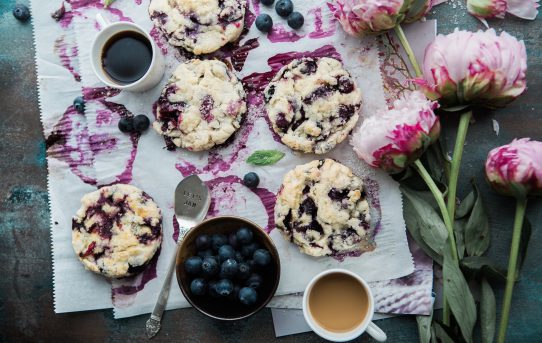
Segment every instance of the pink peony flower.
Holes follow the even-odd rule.
[[[528,137],[523,139],[515,140],[509,144],[496,148],[489,152],[485,166],[487,180],[496,191],[502,194],[523,197],[527,195],[542,195],[542,142],[536,141],[531,141]]]
[[[448,107],[462,105],[479,105],[484,107],[493,108],[503,107],[512,101],[526,90],[526,78],[527,60],[525,44],[504,31],[498,36],[493,29],[474,33],[466,31],[460,31],[456,29],[453,33],[446,35],[438,35],[432,43],[426,48],[423,66],[424,79],[418,79],[414,81],[422,87],[430,99],[439,101],[441,105]]]
[[[430,144],[437,140],[440,133],[440,125],[438,117],[433,112],[438,103],[430,101],[420,91],[414,91],[406,94],[402,99],[395,100],[392,109],[379,111],[375,115],[364,120],[362,124],[352,135],[351,142],[357,155],[373,167],[382,169],[389,173],[397,173],[402,171],[410,164],[419,158]]]
[[[431,9],[433,0],[335,0],[328,3],[328,7],[341,24],[344,30],[348,33],[355,36],[361,36],[369,34],[377,34],[393,28],[402,22],[412,22],[421,18]]]
[[[506,11],[520,18],[531,20],[534,20],[538,14],[537,8],[539,7],[538,0],[467,0],[467,8],[469,13],[479,18],[504,18]]]

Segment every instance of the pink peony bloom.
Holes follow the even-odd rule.
[[[527,60],[525,44],[504,31],[498,36],[493,29],[474,33],[466,31],[460,31],[456,29],[453,33],[446,35],[438,35],[432,43],[426,48],[423,65],[424,79],[418,79],[414,81],[422,87],[430,99],[439,101],[441,105],[447,107],[465,105],[479,105],[484,107],[493,108],[503,107],[512,101],[526,90],[526,80]]]
[[[542,195],[542,142],[536,141],[531,141],[528,137],[523,139],[515,140],[509,144],[496,148],[489,152],[485,166],[487,180],[496,191],[502,194],[523,197],[527,195]]]
[[[355,36],[361,36],[369,34],[378,34],[393,28],[402,22],[412,22],[421,18],[431,9],[433,0],[335,0],[328,3],[328,7],[341,24],[344,30],[348,33]]]
[[[479,18],[504,18],[506,11],[522,19],[534,20],[538,14],[539,0],[467,0],[467,8],[469,13]]]
[[[421,156],[428,146],[438,139],[440,132],[440,125],[438,117],[433,112],[438,103],[430,101],[420,91],[414,91],[406,94],[402,99],[395,100],[392,109],[379,111],[375,115],[364,120],[361,126],[353,132],[351,142],[357,155],[364,160],[371,166],[382,169],[389,173],[399,173]]]

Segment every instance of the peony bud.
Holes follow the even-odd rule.
[[[375,115],[364,120],[361,126],[353,132],[351,142],[357,155],[373,167],[382,169],[389,173],[399,173],[421,156],[428,146],[438,139],[440,132],[440,121],[433,111],[437,106],[436,102],[429,101],[420,91],[414,91],[406,94],[402,99],[395,100],[392,109],[378,111]]]
[[[537,7],[539,7],[538,0],[467,0],[467,8],[469,13],[479,18],[504,18],[506,11],[520,18],[534,20],[538,13]]]
[[[432,0],[335,0],[328,3],[328,7],[341,24],[344,30],[348,33],[355,36],[361,36],[369,34],[376,34],[384,32],[393,28],[397,25],[404,21],[408,22],[412,22],[417,20],[424,16],[431,8]]]
[[[528,195],[535,195],[542,196],[542,142],[536,141],[531,141],[528,137],[523,139],[515,140],[509,144],[496,148],[489,152],[485,166],[487,180],[496,191],[502,194],[520,197],[524,197]]]
[[[493,29],[474,33],[466,31],[460,31],[456,29],[453,33],[446,35],[438,35],[432,43],[426,48],[423,66],[424,79],[415,80],[425,91],[427,96],[433,100],[438,100],[440,104],[446,107],[465,105],[479,105],[484,107],[493,108],[503,107],[512,101],[526,90],[526,78],[527,60],[525,44],[504,31],[498,37]]]

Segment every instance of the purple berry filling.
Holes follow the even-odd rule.
[[[150,17],[152,21],[154,21],[156,20],[160,22],[160,24],[165,25],[167,18],[168,17],[166,13],[160,12],[153,12]]]
[[[337,201],[341,201],[347,197],[350,191],[347,189],[339,190],[335,188],[332,188],[328,193],[328,195],[332,200]]]
[[[213,109],[214,105],[214,101],[212,97],[213,96],[207,95],[203,98],[200,108],[201,115],[203,119],[209,123],[210,122],[214,119],[214,117],[211,112]]]
[[[300,208],[300,214],[306,213],[307,214],[313,216],[315,216],[317,212],[317,208],[315,203],[313,199],[309,197],[308,197],[301,203]]]
[[[347,94],[351,93],[354,89],[354,84],[349,77],[345,76],[341,76],[338,80],[338,88],[340,93]]]
[[[308,59],[303,62],[303,68],[299,71],[303,74],[308,75],[312,74],[316,72],[318,67],[316,61],[313,59]]]
[[[276,124],[278,128],[285,132],[287,131],[290,125],[290,123],[286,118],[285,114],[281,112],[277,116]]]
[[[328,96],[333,90],[329,85],[324,85],[326,86],[320,86],[309,95],[303,99],[303,103],[309,105],[311,104],[318,99]]]
[[[339,108],[339,117],[345,121],[348,121],[354,114],[356,110],[356,107],[353,105],[340,105]]]

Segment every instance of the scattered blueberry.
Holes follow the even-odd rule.
[[[233,284],[230,280],[226,279],[222,279],[216,283],[215,288],[216,292],[221,296],[229,296],[232,292],[234,288]]]
[[[298,29],[302,27],[304,23],[304,18],[302,14],[298,12],[292,12],[288,17],[287,22],[290,27],[294,29]]]
[[[215,281],[210,281],[208,284],[208,293],[211,297],[216,298],[217,298],[220,296],[217,292],[216,290],[216,286],[217,282]]]
[[[236,250],[234,259],[239,263],[241,263],[245,261],[245,259],[241,252]]]
[[[195,295],[204,295],[206,292],[206,285],[207,287],[205,280],[201,278],[196,278],[191,282],[190,287],[191,293]]]
[[[16,4],[12,12],[15,18],[20,21],[27,21],[30,17],[30,12],[28,7],[22,4]]]
[[[255,22],[257,29],[265,33],[270,32],[273,26],[273,21],[271,17],[267,14],[260,14],[257,18]]]
[[[202,258],[197,256],[192,256],[186,260],[184,264],[186,272],[190,274],[198,274],[201,272],[202,268]]]
[[[269,265],[271,261],[271,255],[267,250],[263,249],[258,249],[253,253],[253,258],[254,262],[257,266],[262,267]]]
[[[222,234],[213,234],[211,237],[211,243],[213,250],[218,251],[219,248],[224,245],[228,243],[228,240],[226,236]]]
[[[221,246],[218,251],[218,256],[220,263],[229,259],[233,259],[235,256],[235,251],[231,245],[226,244],[226,245]]]
[[[211,239],[209,235],[203,234],[197,237],[195,241],[196,249],[201,250],[207,249],[211,247]]]
[[[141,114],[136,116],[133,119],[133,124],[135,131],[140,133],[146,130],[147,130],[150,125],[150,121],[146,115]]]
[[[251,276],[247,279],[246,284],[247,286],[252,288],[257,289],[262,285],[263,281],[263,278],[258,274],[254,273],[250,275]]]
[[[251,274],[251,268],[249,264],[247,263],[239,263],[238,268],[238,272],[237,277],[242,280],[244,280],[248,278]]]
[[[254,253],[259,247],[259,245],[255,242],[253,242],[242,246],[241,251],[242,255],[246,258],[248,258],[252,257]]]
[[[274,2],[274,0],[260,0],[260,3],[266,6],[271,6]]]
[[[73,101],[73,106],[78,113],[83,114],[84,114],[85,106],[85,102],[83,98],[84,97],[78,96]]]
[[[228,259],[222,263],[220,270],[220,277],[225,278],[234,278],[238,271],[238,262],[233,259]]]
[[[212,276],[216,274],[219,270],[219,266],[217,261],[216,258],[212,257],[213,256],[208,256],[203,259],[202,265],[201,267],[204,275],[207,276]]]
[[[213,256],[214,254],[214,252],[210,249],[205,249],[207,250],[202,250],[197,253],[197,255],[203,259],[204,258],[209,256]]]
[[[239,301],[245,305],[252,305],[256,303],[257,299],[257,292],[252,288],[248,287],[244,287],[240,289],[239,294]]]
[[[243,179],[243,183],[246,187],[251,188],[256,188],[259,184],[260,180],[258,175],[257,174],[253,172],[250,172],[246,174]]]
[[[134,132],[133,117],[122,117],[119,121],[118,123],[118,127],[121,132],[126,133],[130,133]]]
[[[238,243],[243,244],[247,244],[251,242],[253,238],[253,234],[251,230],[247,228],[241,228],[237,231],[236,235]]]
[[[286,17],[292,13],[293,9],[293,4],[291,0],[280,0],[275,4],[275,9],[278,15],[282,17]]]
[[[228,236],[228,241],[229,245],[230,245],[235,249],[237,249],[239,246],[237,239],[236,234],[235,232],[231,232]]]

